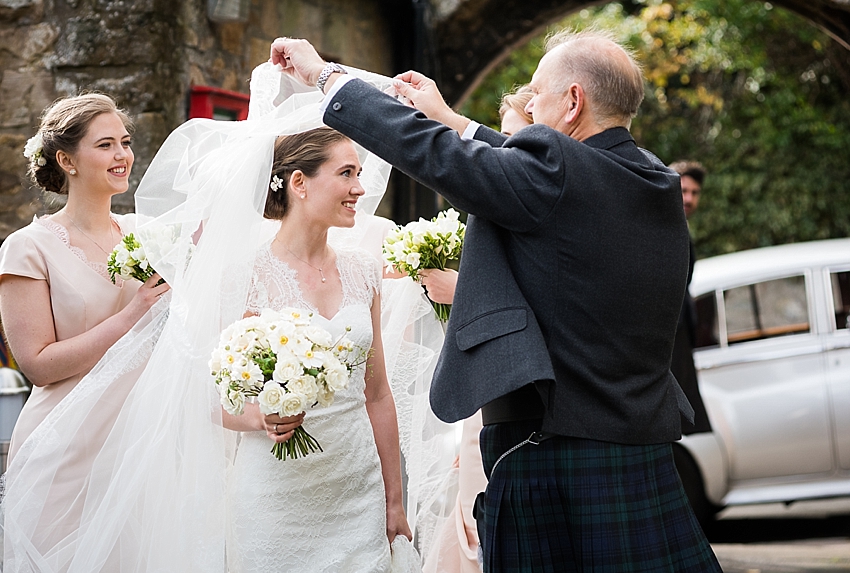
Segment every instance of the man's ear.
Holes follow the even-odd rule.
[[[585,94],[583,89],[578,83],[572,83],[568,89],[566,95],[566,108],[565,121],[568,123],[572,123],[576,121],[580,115],[585,105]]]

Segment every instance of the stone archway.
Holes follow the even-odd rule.
[[[457,104],[473,91],[480,79],[509,53],[539,33],[546,26],[571,13],[604,2],[583,0],[429,0],[432,11],[431,27],[436,48],[434,56],[441,90],[448,101]],[[850,0],[773,0],[774,4],[795,12],[815,23],[850,51]]]

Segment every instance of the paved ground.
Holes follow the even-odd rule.
[[[721,513],[717,522],[707,533],[725,573],[825,573],[850,572],[850,500],[825,500],[815,502],[797,503],[787,507],[781,504],[728,509]]]

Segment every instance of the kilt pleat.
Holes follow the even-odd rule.
[[[482,456],[489,482],[485,497],[486,508],[484,550],[486,573],[568,573],[572,572],[613,573],[643,573],[720,572],[720,567],[692,512],[673,463],[671,444],[643,446],[615,444],[575,438],[557,437],[536,445],[526,445],[505,457],[490,476],[494,462],[505,451],[526,438],[535,430],[534,422],[486,425],[481,435]]]

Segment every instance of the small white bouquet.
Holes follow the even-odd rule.
[[[112,251],[107,262],[108,271],[113,284],[117,275],[124,280],[136,279],[143,283],[155,273],[149,263],[144,249],[132,232],[123,237],[121,241]]]
[[[458,259],[461,253],[466,226],[459,220],[459,213],[451,208],[440,213],[430,221],[421,218],[402,227],[397,226],[389,232],[383,244],[383,252],[386,263],[407,274],[415,280],[419,278],[419,269],[436,269],[445,270],[448,261]],[[438,317],[442,322],[448,321],[451,305],[431,302]]]
[[[333,404],[335,393],[347,387],[351,371],[364,361],[363,353],[357,351],[345,334],[335,341],[329,332],[312,323],[312,313],[288,307],[280,312],[266,309],[258,316],[247,317],[232,324],[222,332],[218,347],[213,351],[209,367],[219,389],[223,407],[231,415],[242,415],[246,401],[255,397],[263,414],[277,414],[283,417],[294,416],[317,404],[326,407]],[[320,444],[300,425],[288,442],[275,444],[271,451],[278,459],[297,458],[322,449]]]
[[[114,284],[116,274],[124,280],[134,279],[144,282],[156,272],[149,261],[153,260],[165,266],[175,265],[176,260],[181,256],[185,257],[185,265],[189,262],[194,252],[195,247],[190,238],[180,236],[180,225],[170,225],[150,228],[139,231],[139,238],[133,233],[126,234],[110,254],[107,264],[107,269]]]

